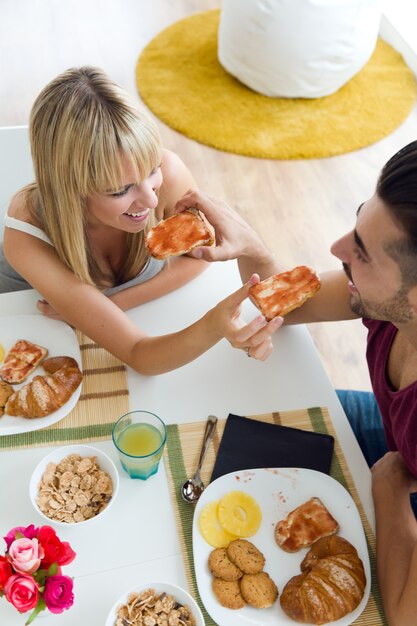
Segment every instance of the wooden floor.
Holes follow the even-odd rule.
[[[176,151],[189,166],[201,188],[230,202],[258,231],[286,268],[303,263],[311,265],[319,271],[339,267],[340,263],[330,255],[329,249],[332,242],[353,227],[357,207],[373,193],[377,175],[382,165],[394,152],[417,136],[417,112],[416,108],[403,125],[388,137],[370,147],[345,155],[326,159],[298,161],[275,161],[256,159],[220,152],[190,140],[157,121],[166,146]],[[27,124],[31,105],[37,94],[49,80],[68,67],[88,64],[102,67],[117,82],[132,93],[136,93],[134,74],[137,57],[144,46],[161,30],[175,21],[192,13],[219,7],[220,0],[65,0],[1,0],[0,5],[0,126]],[[321,355],[329,376],[335,387],[371,389],[365,359],[365,333],[360,321],[311,325],[310,330]]]

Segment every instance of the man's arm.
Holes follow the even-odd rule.
[[[376,518],[377,574],[385,612],[390,626],[415,626],[417,613],[417,522],[410,505],[409,493],[417,490],[417,481],[408,470],[399,452],[389,452],[372,467],[372,488]]]
[[[285,316],[284,321],[286,325],[327,321],[336,321],[352,319],[357,319],[358,316],[353,312],[349,304],[348,280],[343,270],[335,270],[320,274],[321,287],[317,294],[307,300],[304,305]]]
[[[253,273],[259,274],[261,281],[278,272],[279,268],[278,264],[259,236],[240,215],[225,202],[201,192],[190,191],[177,202],[175,209],[177,213],[192,207],[199,209],[204,214],[215,230],[217,244],[213,247],[201,247],[190,252],[190,256],[203,259],[210,262],[237,259],[243,283],[247,281]]]
[[[187,208],[195,207],[203,212],[216,231],[216,247],[202,247],[192,251],[189,255],[209,261],[222,261],[232,259],[237,259],[241,276],[243,282],[247,281],[253,273],[257,273],[262,280],[282,271],[289,269],[282,267],[266,247],[259,236],[249,224],[239,216],[237,212],[226,203],[201,192],[191,191],[177,202],[175,210],[179,212]],[[310,299],[300,308],[285,317],[285,324],[292,324],[353,319],[357,317],[352,311],[349,304],[348,280],[344,272],[341,270],[325,273],[320,276],[322,286],[317,295]]]

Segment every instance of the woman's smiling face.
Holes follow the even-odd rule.
[[[136,177],[133,167],[126,159],[126,165],[124,169],[124,174],[120,188],[99,193],[93,194],[87,198],[87,220],[89,226],[105,225],[130,233],[140,232],[147,226],[150,210],[155,210],[158,204],[158,191],[162,184],[163,180],[160,166],[156,167],[145,180],[139,183],[135,183]]]

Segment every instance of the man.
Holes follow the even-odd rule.
[[[321,276],[322,286],[318,294],[285,318],[285,324],[290,324],[361,318],[368,329],[367,359],[374,393],[363,398],[352,392],[340,397],[355,433],[372,470],[373,495],[376,517],[378,577],[385,610],[390,626],[415,626],[417,621],[417,523],[410,502],[410,494],[417,491],[417,142],[413,142],[394,155],[382,169],[374,196],[359,206],[355,228],[333,244],[331,252],[342,261],[342,270],[325,273]],[[208,261],[216,261],[237,258],[243,282],[255,271],[264,279],[282,270],[254,231],[226,204],[201,194],[189,193],[176,205],[177,212],[193,205],[203,211],[216,230],[217,248],[198,248],[193,254]]]

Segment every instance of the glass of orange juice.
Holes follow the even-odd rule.
[[[167,434],[167,429],[161,418],[151,412],[143,411],[133,411],[121,416],[112,429],[112,438],[118,452],[122,466],[131,478],[145,480],[157,472],[160,460],[162,456]]]

